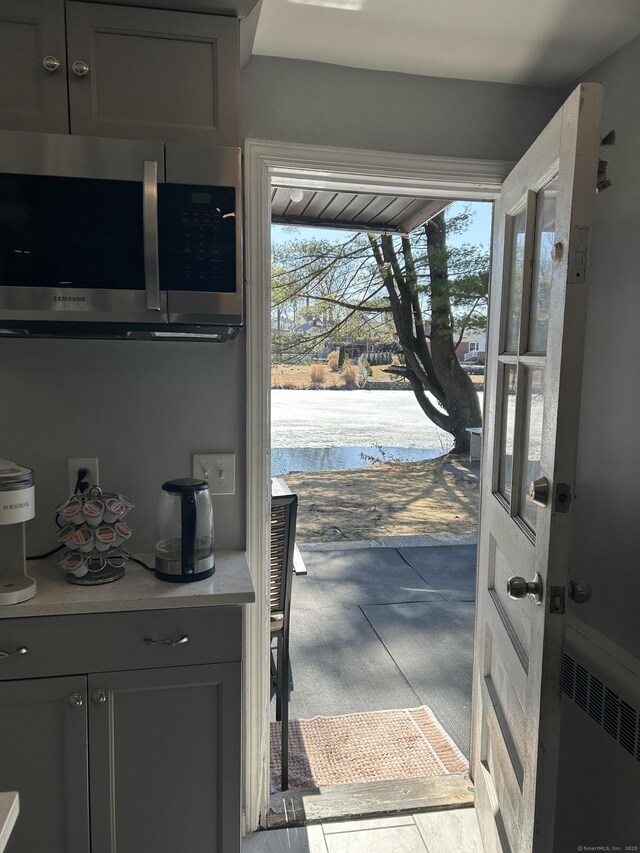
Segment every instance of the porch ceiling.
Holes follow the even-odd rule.
[[[418,198],[410,196],[383,195],[310,189],[298,190],[303,193],[301,201],[294,201],[296,189],[286,186],[273,186],[271,198],[272,222],[282,224],[331,227],[341,229],[406,234],[423,224],[450,204],[451,200]]]

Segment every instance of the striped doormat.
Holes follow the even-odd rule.
[[[333,785],[403,779],[466,772],[469,763],[426,705],[417,708],[359,713],[290,721],[289,728],[289,788],[313,788]],[[280,789],[280,723],[271,723],[271,781],[273,792]]]

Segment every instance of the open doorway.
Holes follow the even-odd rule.
[[[347,186],[355,181],[360,191],[368,184],[389,191],[392,186],[401,187],[413,186],[426,198],[433,189],[442,198],[466,198],[490,200],[497,195],[506,167],[502,164],[472,164],[444,159],[435,161],[430,158],[395,158],[391,155],[381,155],[379,160],[369,152],[340,152],[309,150],[304,146],[294,148],[256,143],[249,144],[247,160],[250,196],[253,188],[256,211],[261,204],[262,213],[270,206],[272,191],[271,180],[277,175],[280,181],[287,175],[298,184],[303,183]],[[261,311],[259,324],[262,346],[249,345],[250,370],[248,383],[255,389],[258,384],[262,393],[260,412],[262,417],[260,435],[253,429],[249,436],[249,480],[269,477],[271,472],[259,467],[255,452],[259,446],[265,451],[265,433],[270,377],[264,368],[265,342],[270,337],[266,328],[270,318],[270,309],[262,294],[253,291],[254,307]],[[269,235],[265,232],[264,223],[255,219],[253,232],[249,227],[249,280],[257,273],[264,282],[268,264]],[[249,510],[250,550],[254,546],[258,555],[261,549],[260,537],[251,540],[251,534],[259,532],[256,523],[261,513],[264,520],[266,507],[257,501]],[[266,801],[264,768],[253,767],[254,775],[248,777],[249,788],[262,789],[262,803]],[[261,691],[269,676],[263,662]],[[255,407],[255,398],[249,388],[249,408]],[[247,653],[257,655],[258,643]],[[468,176],[475,170],[474,178],[465,178],[465,171]],[[392,175],[394,160],[398,172]],[[252,366],[258,368],[258,377],[252,370]],[[251,411],[249,420],[251,424],[255,411]],[[249,755],[250,768],[255,756]],[[268,721],[265,701],[262,705]],[[480,182],[478,170],[484,171]],[[318,161],[325,157],[321,168]],[[253,685],[249,685],[249,696]]]
[[[407,236],[327,228],[273,225],[271,416],[272,470],[280,491],[292,489],[298,496],[298,553],[291,613],[292,693],[290,707],[289,787],[291,794],[321,790],[326,814],[343,817],[345,786],[351,785],[364,813],[389,809],[395,783],[412,781],[417,809],[436,776],[463,775],[468,770],[479,462],[467,449],[449,457],[456,436],[441,428],[446,410],[442,394],[435,424],[425,413],[439,402],[431,392],[423,409],[409,379],[400,321],[380,292],[385,272],[375,261],[382,240],[399,278],[415,272],[413,309],[430,339],[433,265],[427,260],[428,231],[417,207],[437,226],[438,262],[448,273],[447,292],[454,324],[451,337],[462,385],[470,386],[481,411],[491,204],[453,202],[440,214],[432,201],[326,193],[323,202],[332,208],[354,211],[412,208],[413,231]],[[319,211],[318,193],[293,189],[274,192],[274,220],[303,222],[304,211]],[[271,789],[279,789],[280,737],[278,723],[271,722]],[[273,820],[281,820],[282,797],[272,799]],[[278,206],[284,191],[292,200]]]

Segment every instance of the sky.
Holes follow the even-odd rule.
[[[489,250],[491,234],[491,220],[492,204],[488,202],[455,202],[447,209],[451,215],[461,211],[466,207],[469,207],[474,216],[470,227],[463,234],[451,235],[448,239],[449,245],[456,245],[467,243],[482,246]],[[313,230],[313,237],[341,242],[348,239],[353,232],[346,231],[341,229],[331,229],[314,227],[311,229],[273,224],[271,238],[273,244],[281,244],[294,237],[303,238],[306,231]]]

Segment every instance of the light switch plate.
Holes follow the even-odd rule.
[[[220,495],[235,494],[235,453],[193,453],[192,458],[192,474],[194,478],[206,480],[209,484],[211,495]]]

